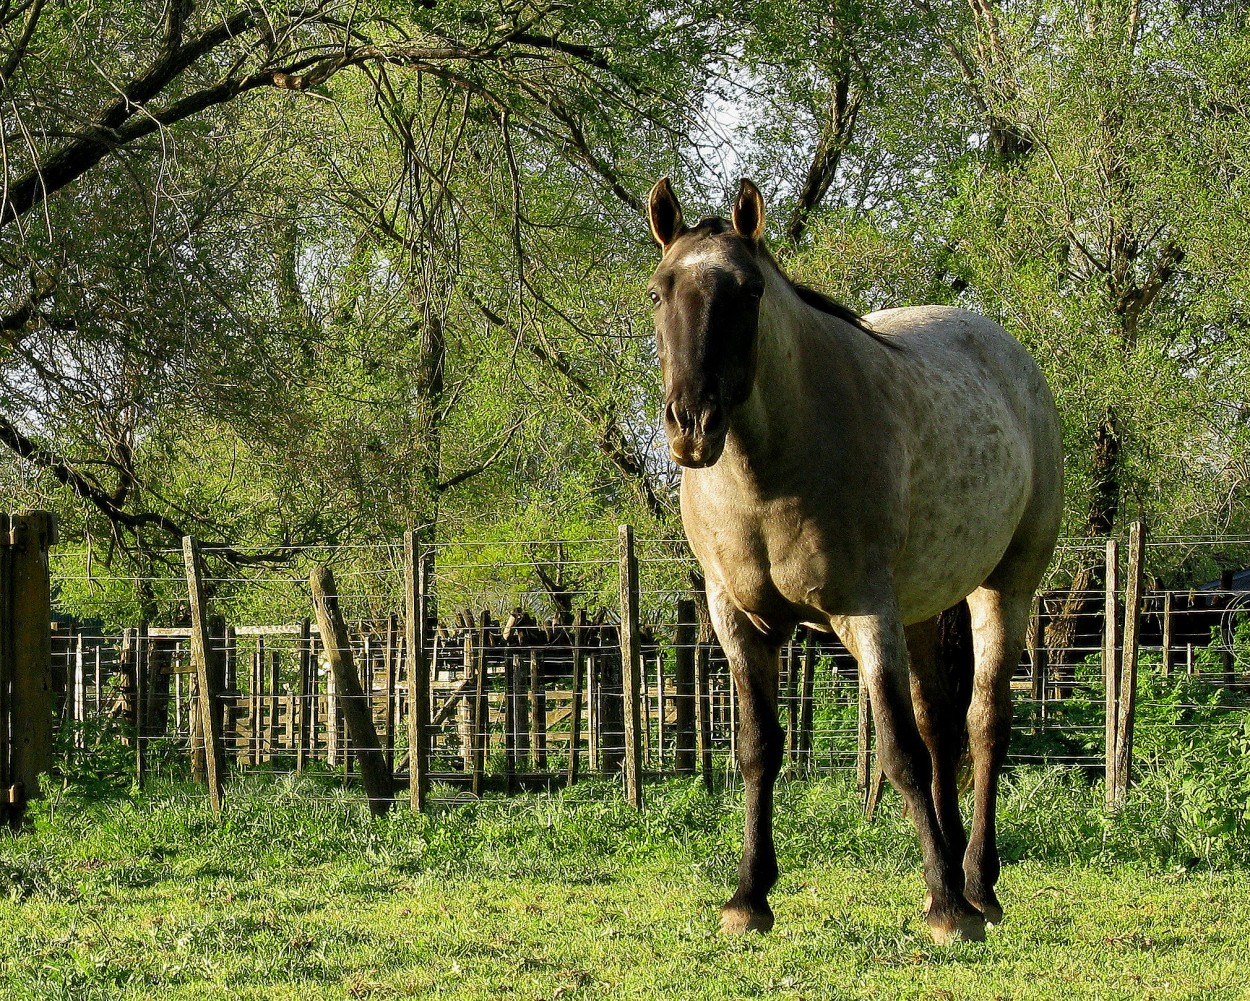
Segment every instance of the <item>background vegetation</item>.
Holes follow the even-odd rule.
[[[673,174],[692,214],[720,211],[739,174],[753,175],[768,193],[771,241],[790,270],[863,310],[915,302],[956,302],[1000,319],[1046,366],[1064,412],[1069,460],[1068,534],[1102,538],[1128,518],[1146,514],[1157,534],[1245,533],[1247,526],[1247,260],[1250,29],[1242,3],[1122,0],[840,0],[819,10],[785,0],[723,4],[528,3],[174,2],[156,5],[30,0],[0,4],[0,486],[8,507],[52,507],[79,564],[153,577],[182,532],[225,546],[235,567],[280,556],[279,545],[392,541],[407,527],[433,542],[604,537],[622,519],[663,538],[675,535],[674,472],[655,445],[656,377],[642,286],[653,261],[639,202],[656,175]],[[115,600],[152,611],[160,591],[148,581]],[[1155,570],[1205,580],[1212,569],[1182,560]],[[1064,568],[1078,586],[1098,586],[1097,567]]]

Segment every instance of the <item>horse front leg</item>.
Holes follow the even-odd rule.
[[[933,771],[929,751],[920,734],[913,705],[905,631],[895,610],[885,614],[839,618],[835,623],[848,648],[855,653],[869,691],[878,733],[878,753],[884,772],[906,802],[920,841],[927,892],[925,920],[935,941],[940,944],[961,939],[981,941],[985,934],[985,920],[963,896],[964,874],[959,860],[944,836],[932,790]],[[951,810],[950,825],[953,829],[957,813]]]
[[[721,908],[722,930],[728,933],[771,930],[775,919],[766,897],[776,880],[778,871],[772,827],[774,786],[783,758],[783,736],[777,713],[780,641],[763,635],[726,597],[709,587],[709,604],[716,633],[729,661],[737,690],[739,712],[737,738],[738,758],[745,785],[745,836],[736,892]]]

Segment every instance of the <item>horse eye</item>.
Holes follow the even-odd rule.
[[[648,289],[648,295],[652,303],[656,305],[660,304],[660,296],[654,288]]]
[[[752,298],[761,298],[764,292],[764,286],[762,282],[753,282],[746,285],[743,290],[746,295]]]

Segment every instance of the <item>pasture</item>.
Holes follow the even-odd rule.
[[[742,821],[739,790],[708,792],[693,778],[650,785],[648,811],[638,815],[610,783],[590,781],[559,794],[441,804],[425,816],[401,812],[373,822],[361,802],[326,778],[244,779],[217,822],[199,788],[167,784],[134,798],[127,790],[78,785],[42,804],[30,835],[0,840],[0,983],[5,1001],[30,999],[577,998],[1244,998],[1250,951],[1250,845],[1237,833],[1201,835],[1157,771],[1147,771],[1119,814],[1106,815],[1100,789],[1073,771],[1019,768],[1008,774],[1000,817],[1007,919],[984,943],[934,946],[919,915],[919,851],[896,795],[888,794],[874,823],[865,822],[853,784],[840,778],[780,783],[777,842],[783,873],[774,895],[778,926],[771,935],[728,938],[717,933],[717,906],[732,889]]]

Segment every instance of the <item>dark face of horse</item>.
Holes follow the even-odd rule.
[[[757,258],[765,211],[760,193],[751,182],[743,179],[730,224],[720,219],[707,219],[690,229],[684,225],[680,206],[666,177],[654,185],[648,202],[651,232],[664,253],[648,289],[655,311],[658,354],[664,385],[663,423],[673,460],[692,469],[714,464],[723,452],[731,412],[750,396],[754,378],[760,301],[764,291],[764,276]]]

